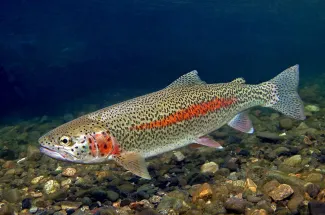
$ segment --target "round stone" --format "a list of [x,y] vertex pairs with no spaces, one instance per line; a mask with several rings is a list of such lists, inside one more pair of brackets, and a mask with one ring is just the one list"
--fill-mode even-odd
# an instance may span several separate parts
[[60,185],[57,181],[53,180],[48,180],[50,181],[47,181],[44,185],[43,189],[46,194],[51,194],[56,192],[60,189]]
[[77,171],[75,168],[66,168],[62,173],[62,175],[67,177],[71,177],[75,175]]

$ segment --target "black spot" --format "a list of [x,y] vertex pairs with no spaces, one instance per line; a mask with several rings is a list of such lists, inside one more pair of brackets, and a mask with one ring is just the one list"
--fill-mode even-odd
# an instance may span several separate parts
[[107,149],[107,145],[105,143],[104,148],[105,149]]
[[66,144],[68,141],[66,138],[61,141]]
[[80,153],[77,153],[77,155],[80,155]]
[[76,146],[75,149],[78,149],[78,146]]
[[90,152],[87,154],[91,155],[91,152]]
[[74,151],[74,149],[71,149],[71,151]]

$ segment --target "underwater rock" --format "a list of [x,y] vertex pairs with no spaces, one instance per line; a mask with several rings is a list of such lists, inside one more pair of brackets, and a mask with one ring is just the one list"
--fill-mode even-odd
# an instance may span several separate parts
[[32,202],[30,198],[25,198],[27,199],[23,199],[22,202],[22,209],[30,209],[32,205]]
[[3,215],[11,215],[13,214],[13,210],[9,203],[5,202],[0,202],[0,214]]
[[183,153],[179,151],[175,151],[173,155],[174,155],[175,160],[179,162],[183,161],[185,158],[184,154]]
[[248,178],[246,180],[245,187],[252,191],[254,193],[256,193],[257,189],[257,186],[252,179]]
[[214,162],[208,162],[210,163],[206,163],[201,166],[201,172],[204,173],[214,173],[219,170],[218,164],[217,164]]
[[7,201],[11,203],[15,203],[19,202],[21,198],[21,194],[19,190],[17,188],[13,188],[15,189],[3,190],[3,198]]
[[262,132],[256,132],[256,136],[262,139],[266,139],[275,141],[284,139],[284,137],[283,136],[279,136],[279,134],[266,131]]
[[325,189],[324,189],[320,191],[316,198],[316,200],[321,202],[325,203]]
[[313,183],[321,182],[323,179],[323,175],[320,173],[310,173],[305,180],[305,181],[310,182],[315,182]]
[[306,183],[304,187],[305,191],[306,192],[307,192],[311,198],[316,198],[318,194],[320,191],[320,186],[316,184],[311,183],[307,183],[307,185]]
[[231,212],[240,213],[244,213],[245,211],[245,209],[248,203],[246,200],[240,199],[235,197],[231,197],[226,201],[224,205],[227,211]]
[[31,180],[31,184],[35,185],[39,183],[39,182],[45,177],[41,175],[41,176],[36,177]]
[[123,184],[119,186],[118,187],[119,191],[122,193],[127,194],[131,193],[135,191],[135,186],[130,183],[126,183],[124,184]]
[[273,199],[273,200],[278,201],[282,200],[288,197],[294,193],[294,191],[289,185],[285,184],[282,184],[280,185],[276,188],[267,194]]
[[212,197],[213,192],[211,187],[208,183],[204,183],[204,184],[199,186],[195,192],[193,194],[193,198],[192,196],[193,202],[194,202],[198,200],[198,199],[202,199],[206,200]]
[[189,211],[191,209],[189,205],[184,201],[183,200],[167,196],[164,196],[160,202],[157,208],[157,211],[162,214],[169,214],[170,211],[175,211],[176,213],[174,214],[184,213],[187,211]]
[[92,204],[92,200],[88,197],[83,197],[82,200],[82,204],[86,206],[90,206]]
[[48,195],[56,192],[60,189],[60,185],[57,181],[53,180],[50,180],[48,181],[44,184],[43,191]]
[[267,194],[278,187],[280,184],[277,180],[274,180],[270,181],[265,184],[264,183],[263,190],[266,194]]
[[314,201],[310,201],[308,204],[308,208],[311,215],[323,215],[325,210],[325,203],[321,202]]
[[286,159],[281,165],[280,163],[279,170],[286,172],[295,173],[299,171],[303,168],[301,164],[302,160],[302,159],[301,155],[295,155],[291,157]]
[[289,118],[284,118],[279,121],[280,127],[284,129],[289,130],[293,127],[293,123],[291,119]]
[[253,209],[247,208],[245,212],[245,215],[268,215],[267,211],[264,209]]
[[239,159],[234,157],[232,158],[230,158],[226,161],[225,166],[227,168],[231,171],[237,171],[239,167]]
[[300,205],[303,203],[304,199],[303,195],[299,193],[294,193],[293,195],[288,202],[288,205],[287,205],[290,211],[294,214],[298,214],[298,210]]
[[119,194],[113,191],[110,190],[106,192],[107,194],[107,199],[113,202],[114,202],[119,199]]
[[305,111],[310,112],[316,112],[320,111],[320,108],[316,105],[310,105],[312,104],[305,106],[304,110],[305,108]]
[[68,177],[72,177],[76,174],[77,170],[74,168],[66,168],[62,173],[62,175]]
[[29,212],[33,214],[37,212],[38,210],[38,209],[35,205],[33,208],[32,206],[29,210]]
[[63,202],[60,202],[61,207],[63,210],[72,209],[76,210],[77,209],[83,204],[80,202],[65,201],[61,201]]

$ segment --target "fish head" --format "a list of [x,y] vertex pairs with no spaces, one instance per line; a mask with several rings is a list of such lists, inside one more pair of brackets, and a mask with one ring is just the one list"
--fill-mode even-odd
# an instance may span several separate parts
[[58,160],[76,163],[101,163],[110,158],[112,153],[117,150],[113,145],[113,140],[104,125],[99,122],[84,117],[80,117],[70,122],[64,124],[50,131],[39,138],[40,150],[42,153],[50,157]]

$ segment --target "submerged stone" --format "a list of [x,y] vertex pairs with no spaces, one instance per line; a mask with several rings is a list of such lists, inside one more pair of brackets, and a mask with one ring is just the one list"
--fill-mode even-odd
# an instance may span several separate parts
[[288,185],[286,184],[282,184],[280,185],[276,188],[270,192],[268,193],[271,198],[276,201],[279,201],[284,199],[288,197],[294,193],[293,189]]
[[43,189],[45,193],[49,195],[50,194],[57,192],[60,188],[60,184],[56,181],[54,180],[51,180],[47,181],[44,185]]
[[201,166],[201,172],[204,173],[214,173],[219,170],[218,164],[217,164],[214,162],[208,162],[210,163],[206,163]]
[[21,198],[21,194],[19,190],[16,188],[12,189],[6,190],[3,191],[3,198],[6,200],[11,203],[15,203],[19,202]]
[[246,205],[247,207],[247,202],[246,200],[233,197],[231,198],[230,198],[226,201],[224,205],[227,210],[227,211],[231,212],[240,213],[244,213],[245,211]]
[[164,196],[160,202],[157,208],[158,212],[164,214],[168,214],[170,210],[173,210],[177,213],[175,214],[183,213],[189,210],[190,210],[190,208],[188,204],[184,201],[183,200],[167,196]]

